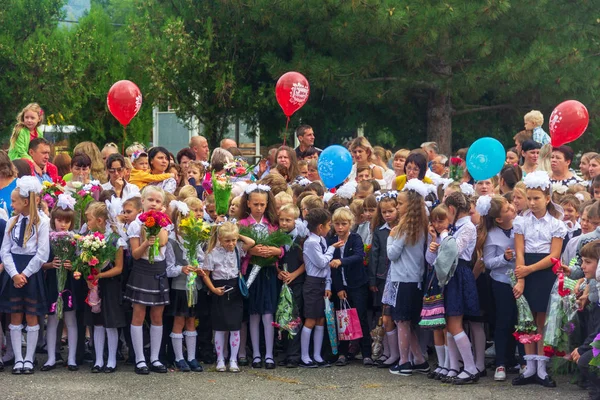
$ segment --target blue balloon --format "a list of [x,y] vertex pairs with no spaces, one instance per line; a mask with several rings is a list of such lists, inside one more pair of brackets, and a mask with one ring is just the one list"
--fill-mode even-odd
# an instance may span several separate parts
[[342,146],[338,145],[332,145],[323,150],[319,157],[318,164],[318,171],[321,179],[327,188],[333,188],[343,182],[347,178],[351,171],[353,162],[350,152]]
[[504,165],[506,157],[505,149],[499,141],[490,137],[485,137],[477,140],[470,146],[467,154],[466,161],[467,169],[472,178],[477,181],[488,179],[498,174]]

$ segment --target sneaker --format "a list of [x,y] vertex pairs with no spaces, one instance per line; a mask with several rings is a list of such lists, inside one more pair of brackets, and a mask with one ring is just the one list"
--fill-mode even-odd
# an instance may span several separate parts
[[506,373],[504,365],[499,367],[497,367],[495,371],[494,378],[495,381],[505,381],[506,379]]
[[225,361],[223,360],[218,360],[217,362],[216,371],[219,372],[225,372],[226,370]]
[[416,365],[412,365],[412,371],[424,374],[426,374],[430,372],[430,366],[428,362],[426,360],[424,363]]
[[395,375],[406,376],[411,376],[413,371],[413,365],[409,362],[408,362],[401,365],[396,364],[391,369],[390,367],[389,372]]
[[184,359],[182,359],[178,361],[175,361],[175,366],[179,371],[184,372],[189,372],[191,371],[190,367]]
[[229,366],[229,372],[235,373],[240,372],[240,370],[236,361],[230,361]]

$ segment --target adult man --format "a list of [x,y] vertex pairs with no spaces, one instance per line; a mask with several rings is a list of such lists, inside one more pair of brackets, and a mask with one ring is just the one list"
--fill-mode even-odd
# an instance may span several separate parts
[[444,178],[448,177],[447,176],[448,170],[448,157],[444,155],[437,155],[429,164],[431,171],[440,176]]
[[230,148],[237,148],[237,144],[235,140],[228,138],[224,138],[226,139],[222,139],[220,143],[220,147],[226,150]]
[[202,161],[209,162],[209,154],[210,152],[207,140],[202,136],[193,136],[190,141],[189,146],[195,154],[195,161]]
[[433,161],[434,158],[438,156],[438,146],[436,142],[425,142],[421,144],[421,148],[427,153],[427,161],[429,162]]
[[58,170],[53,164],[49,162],[50,152],[50,143],[44,138],[39,137],[30,141],[28,153],[32,160],[24,159],[31,165],[33,173],[32,175],[37,177],[42,182],[47,181],[52,182],[58,178]]
[[323,150],[314,147],[315,135],[312,127],[308,125],[300,125],[296,130],[296,135],[299,141],[299,146],[295,150],[298,161],[304,159],[306,155],[306,151],[311,148],[315,148],[319,153]]

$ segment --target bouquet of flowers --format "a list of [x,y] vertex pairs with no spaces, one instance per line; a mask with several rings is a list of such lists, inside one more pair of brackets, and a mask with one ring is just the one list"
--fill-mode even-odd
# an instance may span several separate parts
[[[165,228],[172,224],[170,219],[167,214],[155,210],[151,210],[140,214],[139,219],[142,223],[147,237],[152,236],[156,236],[160,233],[161,229]],[[154,259],[159,255],[159,242],[157,239],[152,246],[148,250],[148,260],[150,264],[154,263]]]
[[254,166],[250,166],[244,158],[240,157],[236,157],[233,161],[228,163],[224,165],[225,175],[233,177],[242,177],[250,174]]
[[62,179],[58,179],[52,183],[45,181],[41,184],[43,188],[41,194],[41,199],[46,202],[50,210],[54,207],[57,201],[59,195],[65,193],[65,187],[66,183]]
[[[50,232],[50,242],[51,248],[54,254],[61,262],[61,266],[57,270],[57,280],[58,298],[51,306],[51,311],[55,311],[58,319],[62,319],[64,305],[62,296],[65,291],[65,286],[68,274],[68,272],[63,265],[63,262],[67,260],[74,261],[76,260],[76,240],[71,232]],[[69,303],[71,303],[72,295],[68,295]]]
[[[518,312],[518,320],[513,335],[517,341],[523,344],[535,343],[542,339],[541,334],[537,334],[537,326],[534,321],[529,305],[525,297],[521,295],[516,301]],[[509,270],[507,273],[511,281],[511,286],[514,287],[518,282],[513,270]]]
[[449,175],[451,179],[459,183],[462,179],[463,174],[464,170],[463,166],[465,161],[458,157],[452,157],[450,158],[449,167]]
[[544,352],[546,356],[550,357],[554,355],[561,357],[567,354],[569,350],[569,337],[574,331],[578,308],[574,289],[576,285],[576,281],[564,276],[561,267],[561,261],[553,258],[554,265],[553,270],[558,276],[551,292],[547,310],[547,315],[544,327]]
[[85,301],[92,308],[92,312],[99,313],[101,300],[99,295],[98,282],[96,278],[102,268],[109,262],[114,259],[117,249],[112,243],[113,234],[106,238],[101,232],[95,232],[84,236],[76,235],[74,237],[77,241],[77,249],[80,257],[76,260],[75,267],[74,278],[79,279],[84,275],[87,281],[94,286],[89,290],[88,295]]
[[[275,322],[273,322],[273,326],[279,329],[288,331],[289,337],[291,338],[297,334],[300,330],[302,323],[297,306],[294,300],[292,290],[285,282],[282,287],[276,312],[275,318]],[[287,271],[287,265],[284,263],[284,271]]]
[[[186,258],[193,267],[198,267],[198,247],[209,239],[211,230],[210,226],[202,221],[202,219],[195,217],[194,212],[189,212],[189,215],[181,220],[179,226],[179,231],[184,241],[183,245],[187,254]],[[188,304],[188,308],[195,305],[197,301],[197,294],[196,285],[197,273],[194,271],[189,273],[187,277],[186,288]]]
[[[285,232],[281,230],[277,230],[271,233],[264,231],[260,231],[247,227],[242,226],[240,229],[240,234],[255,240],[255,245],[259,245],[273,247],[282,247],[286,245],[291,246],[293,243],[292,238]],[[252,256],[250,262],[253,266],[247,281],[248,289],[256,278],[262,267],[272,266],[277,262],[278,258],[274,256],[266,258],[256,256]]]
[[98,199],[102,188],[99,181],[92,181],[89,183],[84,185],[82,182],[72,181],[69,185],[68,189],[72,194],[76,201],[75,206],[75,219],[73,225],[76,232],[82,227],[82,221],[85,221],[84,214],[89,203]]
[[364,266],[368,266],[369,260],[369,256],[372,246],[371,244],[364,244],[364,257],[363,264]]
[[213,174],[212,177],[212,188],[215,200],[216,210],[217,215],[225,215],[228,213],[230,196],[231,196],[232,184],[229,176],[223,174],[219,175]]

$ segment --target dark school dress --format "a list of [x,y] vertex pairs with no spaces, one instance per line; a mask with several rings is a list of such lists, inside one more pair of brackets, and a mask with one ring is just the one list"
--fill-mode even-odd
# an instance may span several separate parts
[[[556,275],[552,272],[552,266],[543,270],[536,271],[525,277],[525,285],[523,293],[528,302],[532,312],[546,312],[551,291],[556,279]],[[525,265],[531,265],[536,263],[548,256],[548,254],[538,253],[524,253],[524,259]]]
[[447,316],[471,316],[475,317],[480,315],[478,294],[476,284],[473,273],[470,267],[470,262],[459,258],[457,267],[453,276],[445,287],[444,292],[445,308]]

